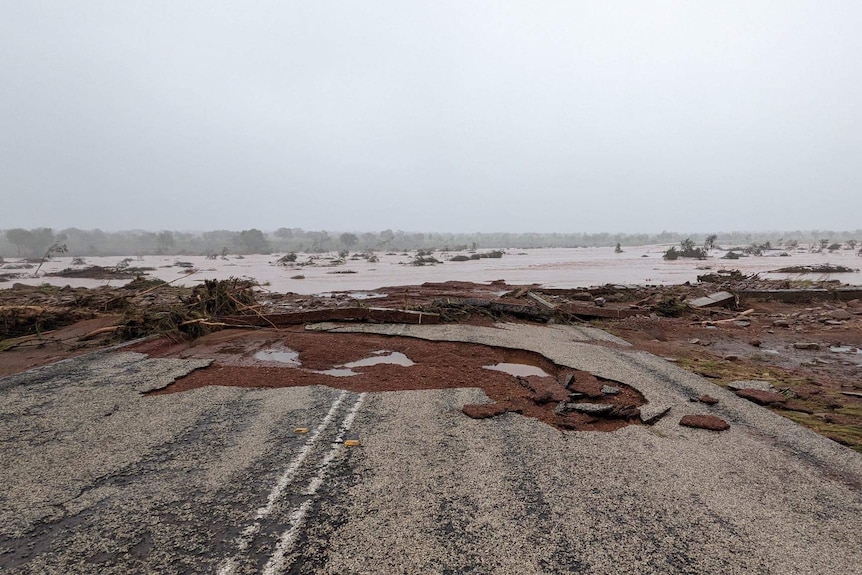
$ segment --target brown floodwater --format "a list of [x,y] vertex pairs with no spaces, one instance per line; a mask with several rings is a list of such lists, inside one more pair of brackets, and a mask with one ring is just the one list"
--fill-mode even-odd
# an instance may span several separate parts
[[[435,252],[434,256],[445,263],[422,266],[411,265],[415,252],[408,255],[378,253],[379,262],[370,263],[363,259],[350,259],[336,266],[337,254],[315,254],[312,265],[298,265],[309,260],[309,254],[299,254],[296,265],[287,267],[273,264],[283,254],[238,256],[212,260],[199,256],[143,256],[134,260],[131,266],[156,268],[149,275],[168,281],[175,280],[189,273],[189,269],[176,266],[177,261],[190,262],[198,272],[175,283],[193,285],[206,279],[236,277],[254,279],[272,291],[308,294],[326,294],[339,291],[353,292],[357,298],[374,300],[376,288],[398,285],[414,285],[426,282],[453,281],[488,282],[501,279],[510,284],[540,284],[546,287],[568,288],[612,284],[677,284],[696,281],[697,275],[720,269],[737,269],[746,274],[761,273],[792,265],[830,264],[858,268],[862,267],[862,258],[849,249],[829,253],[810,253],[805,250],[788,251],[789,256],[781,257],[779,251],[733,260],[719,259],[724,252],[714,251],[714,256],[704,260],[688,260],[666,261],[661,257],[668,246],[652,245],[625,248],[623,253],[617,255],[611,247],[595,248],[508,249],[502,258],[450,262],[449,258],[467,252]],[[126,284],[127,280],[92,280],[43,276],[71,266],[71,257],[61,257],[45,264],[39,278],[26,277],[0,284],[0,289],[10,287],[14,282],[79,287]],[[826,275],[820,274],[769,274],[762,277],[785,279],[838,279],[848,284],[862,285],[862,272]],[[115,266],[123,257],[86,257],[87,265]]]

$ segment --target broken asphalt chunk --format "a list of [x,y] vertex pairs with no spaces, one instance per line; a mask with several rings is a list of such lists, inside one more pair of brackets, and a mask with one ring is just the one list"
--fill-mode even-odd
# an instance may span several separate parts
[[718,306],[729,306],[735,304],[736,298],[731,292],[721,291],[699,298],[693,300],[689,302],[689,306],[696,308],[700,308]]
[[737,380],[729,383],[727,387],[733,391],[737,391],[745,389],[764,391],[770,392],[774,390],[773,386],[767,381],[759,380]]
[[615,407],[609,404],[589,403],[566,403],[564,408],[565,412],[575,412],[593,415],[601,415],[609,412]]
[[656,422],[664,416],[671,410],[671,406],[661,405],[652,405],[648,404],[640,407],[640,418],[643,423],[648,425]]

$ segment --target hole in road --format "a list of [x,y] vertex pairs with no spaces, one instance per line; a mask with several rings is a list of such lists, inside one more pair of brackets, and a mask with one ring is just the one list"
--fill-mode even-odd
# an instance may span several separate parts
[[[198,338],[193,346],[178,350],[165,342],[163,356],[200,357],[214,360],[210,367],[198,370],[149,395],[172,393],[208,386],[279,387],[327,386],[354,392],[375,392],[480,388],[490,401],[460,406],[464,414],[475,419],[492,418],[509,412],[538,419],[559,429],[609,431],[640,422],[639,407],[646,403],[642,395],[633,387],[586,372],[555,364],[540,354],[528,351],[457,342],[438,342],[404,337],[361,334],[317,333],[297,330],[259,331],[242,334],[216,332]],[[159,343],[141,343],[135,348],[156,357],[160,355]],[[582,403],[602,409],[591,411],[577,406]]]

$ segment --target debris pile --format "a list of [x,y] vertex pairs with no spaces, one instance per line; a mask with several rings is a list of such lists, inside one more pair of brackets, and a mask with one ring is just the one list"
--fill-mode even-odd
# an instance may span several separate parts
[[816,265],[801,265],[786,267],[771,271],[770,273],[799,274],[821,274],[844,273],[854,273],[860,270],[845,266],[828,264]]
[[22,345],[42,345],[56,342],[51,337],[53,330],[79,321],[110,316],[116,323],[101,329],[100,335],[107,336],[117,335],[124,339],[159,333],[196,337],[220,326],[217,318],[222,315],[254,312],[256,305],[252,282],[233,278],[226,280],[207,280],[203,285],[192,288],[172,286],[163,281],[138,277],[124,287],[81,288],[15,285],[10,289],[0,291],[0,339],[5,350]]
[[123,279],[131,279],[139,277],[150,271],[154,271],[154,268],[144,267],[125,267],[121,266],[113,267],[106,267],[95,265],[84,268],[67,268],[58,272],[47,274],[49,276],[58,277],[96,279],[104,280]]
[[204,284],[193,288],[189,295],[180,295],[177,302],[171,305],[143,308],[131,307],[124,316],[122,324],[122,333],[125,339],[129,339],[155,333],[170,335],[175,334],[193,338],[227,326],[218,319],[224,316],[240,313],[260,314],[260,305],[256,301],[253,289],[257,284],[248,280],[230,278],[226,280],[205,280]]

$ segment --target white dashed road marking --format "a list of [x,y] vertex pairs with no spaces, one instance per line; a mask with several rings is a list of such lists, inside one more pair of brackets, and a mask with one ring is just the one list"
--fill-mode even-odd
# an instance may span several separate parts
[[[253,522],[242,531],[236,542],[238,552],[219,565],[217,575],[233,575],[239,564],[240,554],[247,550],[255,536],[260,530],[262,521],[270,515],[303,464],[322,433],[332,422],[338,410],[344,402],[348,392],[343,390],[333,403],[322,421],[309,436],[307,440],[282,473],[268,496],[266,505],[257,510]],[[281,535],[272,556],[264,569],[265,574],[276,574],[284,565],[284,558],[291,548],[313,500],[309,498],[292,510],[288,519],[291,527]],[[322,484],[326,473],[342,444],[345,433],[349,430],[364,399],[366,393],[361,393],[340,425],[332,447],[317,466],[318,472],[302,492],[305,496],[313,496]]]
[[[276,575],[283,570],[286,555],[290,552],[313,500],[309,498],[293,510],[290,515],[290,528],[283,533],[274,551],[272,556],[263,569],[263,575]],[[309,483],[303,494],[309,496],[314,496],[323,483],[327,471],[338,452],[343,445],[344,436],[350,428],[365,397],[366,393],[361,393],[342,423],[331,448],[319,465],[317,474]]]

